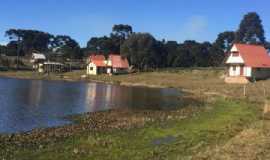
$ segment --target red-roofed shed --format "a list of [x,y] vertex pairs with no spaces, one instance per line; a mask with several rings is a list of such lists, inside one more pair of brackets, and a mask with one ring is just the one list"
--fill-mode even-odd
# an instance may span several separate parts
[[89,62],[87,66],[87,74],[91,75],[95,75],[99,74],[106,73],[107,66],[107,62],[104,55],[91,55],[89,58]]
[[260,45],[242,44],[234,44],[231,50],[231,52],[226,62],[226,63],[228,67],[228,76],[231,77],[243,77],[248,78],[253,80],[256,79],[265,79],[270,77],[270,57],[267,51],[264,47]]
[[123,57],[119,54],[110,54],[108,57],[108,66],[110,66],[109,71],[108,69],[108,73],[116,74],[127,73],[129,68],[129,63],[126,57]]

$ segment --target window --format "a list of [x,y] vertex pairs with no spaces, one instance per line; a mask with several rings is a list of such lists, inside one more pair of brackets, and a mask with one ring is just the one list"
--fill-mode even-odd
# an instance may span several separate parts
[[93,69],[93,67],[90,67],[91,72]]
[[233,71],[236,71],[236,66],[233,66]]
[[239,53],[237,52],[232,52],[232,56],[235,57],[239,56]]

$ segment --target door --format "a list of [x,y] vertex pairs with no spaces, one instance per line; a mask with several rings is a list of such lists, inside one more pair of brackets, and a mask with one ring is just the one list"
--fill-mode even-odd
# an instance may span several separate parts
[[240,76],[244,76],[244,67],[242,66],[240,66]]

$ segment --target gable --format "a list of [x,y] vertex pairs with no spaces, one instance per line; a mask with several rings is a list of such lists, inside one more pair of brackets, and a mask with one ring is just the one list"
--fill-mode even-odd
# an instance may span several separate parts
[[233,45],[232,49],[231,47],[231,52],[239,52],[236,46],[237,45]]
[[238,56],[235,56],[231,53],[226,62],[226,64],[244,64],[244,60],[241,55],[240,53]]

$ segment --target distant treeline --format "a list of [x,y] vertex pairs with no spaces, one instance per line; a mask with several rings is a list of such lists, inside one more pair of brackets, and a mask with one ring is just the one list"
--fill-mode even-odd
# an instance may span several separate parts
[[241,22],[237,31],[226,31],[219,34],[213,43],[207,42],[200,43],[193,40],[189,40],[179,43],[175,41],[157,40],[149,33],[134,33],[132,26],[120,24],[113,26],[110,36],[97,37],[93,37],[87,42],[87,46],[85,48],[81,48],[77,42],[69,36],[63,35],[54,35],[45,32],[33,30],[11,29],[5,32],[10,41],[6,46],[0,46],[0,53],[10,56],[14,56],[18,55],[23,56],[29,56],[33,52],[42,52],[48,54],[56,54],[68,59],[81,59],[90,55],[91,54],[103,54],[106,56],[110,53],[120,54],[127,57],[130,62],[135,68],[140,69],[178,67],[199,67],[222,66],[224,61],[225,56],[234,42],[240,43],[259,44],[263,45],[268,49],[270,45],[265,38],[261,19],[257,13],[253,12],[246,14]]

